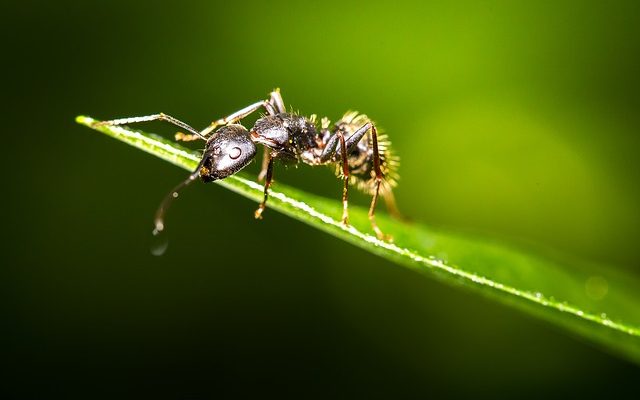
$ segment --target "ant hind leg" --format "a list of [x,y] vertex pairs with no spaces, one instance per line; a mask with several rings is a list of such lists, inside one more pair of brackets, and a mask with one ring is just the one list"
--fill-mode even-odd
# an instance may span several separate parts
[[381,195],[385,202],[386,208],[389,214],[394,218],[400,221],[406,222],[410,222],[410,219],[403,214],[401,212],[398,207],[391,186],[386,189],[382,189]]
[[373,152],[373,156],[374,170],[376,175],[375,180],[375,189],[368,214],[372,227],[378,239],[383,240],[391,241],[392,239],[389,235],[385,235],[378,226],[375,219],[375,210],[380,192],[380,188],[383,180],[383,175],[380,168],[380,160],[377,137],[377,132],[375,125],[371,124],[371,133]]

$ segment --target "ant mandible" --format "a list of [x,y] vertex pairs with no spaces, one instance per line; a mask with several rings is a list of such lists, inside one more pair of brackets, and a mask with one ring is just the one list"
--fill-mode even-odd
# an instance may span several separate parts
[[[390,240],[376,224],[375,213],[378,196],[382,196],[391,214],[400,217],[392,191],[397,181],[398,157],[394,155],[386,135],[378,135],[375,124],[365,115],[352,111],[348,112],[330,128],[331,122],[323,117],[318,126],[316,115],[305,117],[286,110],[279,89],[274,89],[267,100],[259,101],[214,122],[200,132],[183,122],[163,113],[145,116],[102,121],[96,125],[121,125],[158,120],[166,121],[190,133],[176,133],[176,140],[188,141],[201,139],[206,142],[202,158],[197,168],[188,178],[173,189],[160,204],[155,219],[155,235],[164,229],[164,216],[172,199],[178,196],[178,191],[199,177],[205,183],[225,178],[238,172],[254,159],[257,151],[256,143],[264,145],[264,155],[259,180],[265,180],[263,200],[255,212],[255,218],[261,219],[266,205],[273,176],[273,165],[275,159],[290,163],[303,163],[313,166],[326,165],[335,166],[336,175],[344,181],[342,197],[343,208],[342,223],[348,226],[348,192],[349,184],[372,196],[368,215],[373,229],[379,239]],[[266,115],[261,116],[250,130],[239,124],[242,119],[262,108],[266,111]]]

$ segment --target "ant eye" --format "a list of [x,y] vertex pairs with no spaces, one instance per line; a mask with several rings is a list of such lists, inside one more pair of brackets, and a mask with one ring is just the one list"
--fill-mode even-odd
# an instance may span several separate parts
[[230,150],[229,155],[230,158],[235,160],[235,159],[239,158],[242,153],[241,149],[238,147],[234,147]]

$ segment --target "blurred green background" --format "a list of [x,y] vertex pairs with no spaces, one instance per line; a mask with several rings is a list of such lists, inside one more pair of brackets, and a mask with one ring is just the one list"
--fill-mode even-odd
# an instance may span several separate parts
[[[640,233],[639,139],[640,117],[640,7],[638,2],[555,1],[361,2],[232,2],[180,1],[180,6],[142,1],[76,2],[9,1],[2,4],[4,126],[2,266],[6,311],[3,332],[8,373],[1,389],[11,396],[83,394],[91,398],[162,390],[170,398],[199,398],[202,393],[280,393],[306,397],[399,397],[434,394],[504,397],[516,395],[558,397],[578,392],[591,397],[626,389],[639,369],[543,322],[477,296],[431,281],[269,210],[262,222],[253,221],[254,204],[215,185],[195,185],[183,194],[169,214],[170,249],[162,258],[150,255],[152,217],[159,200],[186,172],[73,123],[77,113],[103,119],[166,112],[198,127],[266,96],[273,87],[281,87],[285,102],[304,113],[338,117],[351,107],[371,115],[390,135],[402,162],[397,198],[405,214],[430,226],[500,238],[506,243],[640,273],[636,247]],[[335,199],[339,208],[340,184],[329,171],[304,168],[287,170],[276,167],[275,179]],[[174,128],[151,123],[145,129],[173,135]],[[367,198],[354,195],[354,201],[367,206]]]

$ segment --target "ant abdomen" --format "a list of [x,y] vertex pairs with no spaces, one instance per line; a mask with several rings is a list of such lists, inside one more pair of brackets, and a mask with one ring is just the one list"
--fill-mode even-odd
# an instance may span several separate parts
[[[373,195],[376,188],[376,177],[372,136],[368,132],[347,155],[349,170],[349,183],[366,194]],[[399,158],[394,152],[387,135],[378,129],[377,143],[379,156],[380,169],[384,177],[380,189],[382,195],[390,191],[397,185],[399,162]],[[347,111],[342,118],[334,124],[333,133],[340,131],[347,138],[370,120],[365,114],[361,114],[355,111]],[[343,177],[343,168],[339,165],[335,165],[336,176]]]

